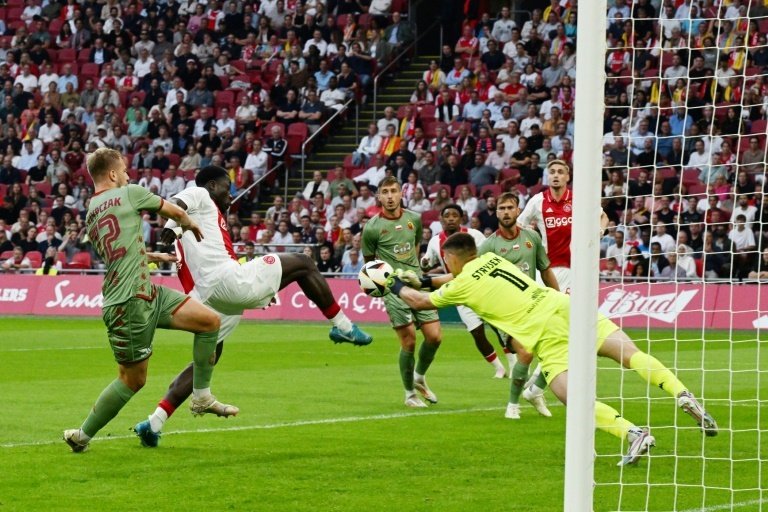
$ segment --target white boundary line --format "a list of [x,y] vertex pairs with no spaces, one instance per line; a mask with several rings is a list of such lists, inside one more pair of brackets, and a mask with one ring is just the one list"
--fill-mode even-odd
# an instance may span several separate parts
[[768,498],[764,498],[762,499],[758,499],[740,502],[736,502],[732,504],[728,504],[716,505],[703,508],[689,509],[680,512],[714,512],[727,510],[731,510],[745,507],[753,505],[758,505],[768,503]]
[[[269,424],[236,426],[219,428],[207,428],[164,432],[163,437],[172,435],[185,434],[263,430],[318,425],[334,424],[395,419],[411,417],[445,415],[450,415],[504,410],[504,407],[495,407],[473,408],[451,410],[437,410],[417,412],[407,412],[362,416],[355,416],[308,420],[301,420],[289,422],[281,422]],[[0,448],[11,448],[52,445],[60,443],[60,440],[52,441],[38,441],[0,444]],[[92,442],[101,442],[135,438],[135,434],[93,438]]]

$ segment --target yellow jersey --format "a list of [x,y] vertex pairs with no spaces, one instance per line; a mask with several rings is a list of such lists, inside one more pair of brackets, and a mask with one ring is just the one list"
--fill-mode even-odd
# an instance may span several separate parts
[[551,316],[556,313],[561,306],[569,300],[565,294],[538,284],[516,266],[503,258],[493,253],[486,253],[467,263],[457,277],[430,294],[430,300],[434,306],[439,308],[451,305],[464,305],[472,309],[484,320],[515,338],[530,352],[535,352],[535,348]]

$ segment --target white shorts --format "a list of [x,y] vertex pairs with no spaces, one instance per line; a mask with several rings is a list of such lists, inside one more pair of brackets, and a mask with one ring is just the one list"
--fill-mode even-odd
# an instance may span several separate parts
[[473,331],[475,329],[483,324],[483,320],[471,309],[465,306],[459,305],[457,309],[459,316],[469,332]]
[[240,315],[245,309],[258,309],[267,306],[279,290],[282,277],[282,266],[279,258],[274,255],[265,255],[228,270],[220,276],[220,280],[215,287],[205,303],[217,311],[225,315]]
[[552,267],[552,270],[556,278],[560,291],[570,295],[571,285],[571,269],[566,267]]
[[[220,328],[217,343],[221,343],[232,334],[232,333],[239,324],[242,317],[240,314],[234,315],[229,315],[216,311],[220,318]],[[206,305],[211,306],[206,301],[202,301],[196,289],[194,289],[188,294],[193,298]]]

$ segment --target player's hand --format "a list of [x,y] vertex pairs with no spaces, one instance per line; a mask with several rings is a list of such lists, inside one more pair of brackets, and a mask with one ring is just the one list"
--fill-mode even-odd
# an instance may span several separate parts
[[160,239],[161,243],[169,246],[173,245],[176,240],[177,240],[177,236],[176,232],[172,229],[168,228],[163,228],[160,235]]
[[419,277],[415,272],[410,270],[396,269],[394,275],[399,278],[402,282],[408,286],[417,290],[421,290],[421,281]]
[[197,224],[190,220],[188,224],[181,226],[184,232],[189,231],[193,234],[198,242],[203,241],[204,237],[201,230]]

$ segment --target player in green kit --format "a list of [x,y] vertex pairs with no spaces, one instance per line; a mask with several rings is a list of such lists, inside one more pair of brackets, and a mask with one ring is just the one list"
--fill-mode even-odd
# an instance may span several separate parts
[[[568,347],[570,312],[570,297],[557,291],[538,284],[515,265],[490,252],[478,257],[474,240],[467,234],[459,233],[451,236],[443,246],[446,263],[454,274],[432,278],[432,283],[440,288],[428,294],[407,287],[405,283],[418,287],[421,281],[406,274],[390,278],[389,289],[413,309],[423,311],[461,304],[469,307],[488,323],[509,334],[528,351],[539,357],[542,370],[553,393],[565,404],[567,399]],[[596,355],[610,358],[626,368],[632,369],[654,387],[658,387],[676,398],[677,405],[697,422],[707,436],[716,436],[718,431],[716,423],[680,380],[657,359],[641,351],[618,326],[605,316],[599,314],[597,324]],[[633,464],[656,443],[647,429],[641,429],[621,416],[615,409],[597,400],[595,404],[596,427],[629,442],[629,449],[618,465]]]
[[[419,249],[422,232],[421,216],[402,207],[402,191],[399,183],[395,177],[386,177],[379,183],[378,196],[382,208],[381,212],[366,223],[362,236],[362,250],[366,262],[376,259],[386,261],[395,269],[411,271],[420,277]],[[405,390],[405,405],[409,407],[428,407],[418,396],[416,390],[430,403],[437,404],[437,397],[429,388],[425,379],[425,375],[435,356],[441,341],[441,330],[437,311],[415,311],[396,296],[390,294],[382,297],[392,326],[398,336],[401,346],[399,365],[402,380]],[[416,327],[421,329],[425,338],[419,349],[418,362],[415,361]]]
[[146,252],[142,235],[141,211],[150,211],[175,220],[183,230],[192,232],[199,241],[202,237],[199,228],[182,209],[137,185],[130,185],[124,158],[120,152],[102,147],[88,156],[87,167],[95,186],[95,193],[91,201],[86,220],[89,239],[107,267],[103,285],[103,319],[107,328],[109,341],[118,367],[118,377],[103,390],[81,427],[64,431],[64,440],[75,453],[84,451],[92,437],[111,420],[145,383],[149,358],[152,354],[152,341],[156,327],[195,332],[193,352],[194,370],[193,398],[189,407],[195,415],[214,411],[222,406],[210,392],[210,382],[213,370],[213,360],[220,323],[219,316],[212,310],[176,291],[155,285],[150,281],[148,262],[169,258]]
[[[551,289],[559,290],[556,277],[550,266],[550,262],[539,234],[532,230],[518,226],[517,219],[520,213],[518,196],[511,193],[503,193],[498,197],[496,211],[499,224],[499,229],[487,238],[478,249],[478,254],[493,253],[514,264],[534,281],[537,269],[541,274],[542,282]],[[519,398],[528,377],[529,367],[533,356],[518,343],[512,340],[517,356],[516,361],[511,371],[510,397],[505,414],[508,419],[520,419]],[[542,416],[551,417],[543,393],[532,394],[527,389],[522,396],[531,403]],[[546,379],[539,373],[537,384],[540,389],[546,388]]]

